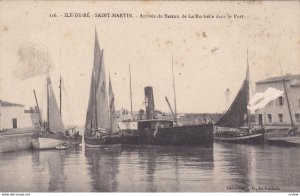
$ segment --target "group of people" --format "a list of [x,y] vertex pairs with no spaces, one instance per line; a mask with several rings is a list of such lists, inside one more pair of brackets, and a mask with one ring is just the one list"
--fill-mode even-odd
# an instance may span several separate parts
[[65,130],[66,137],[67,136],[75,136],[75,137],[79,136],[79,131],[76,131],[75,127],[73,128],[72,128]]

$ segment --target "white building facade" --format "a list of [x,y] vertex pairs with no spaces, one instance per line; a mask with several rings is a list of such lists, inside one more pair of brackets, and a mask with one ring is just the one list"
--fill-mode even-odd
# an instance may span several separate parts
[[[281,91],[286,92],[284,91],[283,80],[286,86],[288,99],[287,98],[285,92],[281,96],[276,99],[272,101],[263,108],[256,111],[256,121],[257,123],[266,127],[286,127],[291,126],[291,116],[293,121],[296,126],[300,127],[300,75],[287,75],[282,77],[274,77],[263,80],[256,82],[256,92],[262,92],[266,91],[270,86]],[[287,100],[289,99],[290,112],[288,104]]]
[[0,101],[0,130],[11,129],[28,128],[32,128],[33,126],[30,114],[31,113],[25,112],[24,106],[19,104]]

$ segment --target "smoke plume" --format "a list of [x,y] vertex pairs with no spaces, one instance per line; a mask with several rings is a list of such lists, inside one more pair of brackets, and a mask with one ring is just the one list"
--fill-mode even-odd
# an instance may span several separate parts
[[22,44],[17,53],[18,59],[18,64],[17,64],[15,72],[14,72],[16,77],[23,80],[36,76],[37,76],[49,73],[49,72],[53,67],[50,54],[47,52],[47,48],[40,45],[32,44],[27,44]]

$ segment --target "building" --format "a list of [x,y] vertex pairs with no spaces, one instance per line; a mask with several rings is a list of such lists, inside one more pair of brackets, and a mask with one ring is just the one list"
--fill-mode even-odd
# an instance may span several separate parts
[[183,114],[179,114],[178,117],[178,121],[180,125],[196,125],[210,123],[214,123],[218,121],[222,116],[222,114],[220,113],[187,113]]
[[287,98],[285,93],[280,97],[270,102],[262,109],[256,110],[256,122],[267,127],[287,127],[291,125],[291,116],[292,116],[293,121],[296,126],[300,126],[300,75],[292,75],[288,74],[281,77],[275,77],[269,78],[256,82],[256,92],[262,92],[266,91],[270,87],[280,90],[284,92],[283,80],[286,85],[288,98],[290,107],[291,115],[288,108]]
[[31,118],[30,112],[26,112],[24,108],[24,105],[2,101],[0,99],[0,131],[8,129],[28,128],[32,128],[33,124]]

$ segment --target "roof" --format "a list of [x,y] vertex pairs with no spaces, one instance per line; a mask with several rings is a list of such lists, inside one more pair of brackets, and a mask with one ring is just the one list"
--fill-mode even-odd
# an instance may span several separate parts
[[[258,81],[255,83],[258,84],[270,83],[277,82],[281,82],[283,78],[284,81],[288,81],[295,80],[296,84],[297,82],[299,86],[300,78],[300,74],[298,75],[294,75],[288,74],[284,76],[282,76],[272,77]],[[294,85],[293,83],[292,85]]]
[[3,101],[0,100],[1,104],[1,106],[5,107],[16,106],[22,107],[25,106],[20,104],[14,103]]

